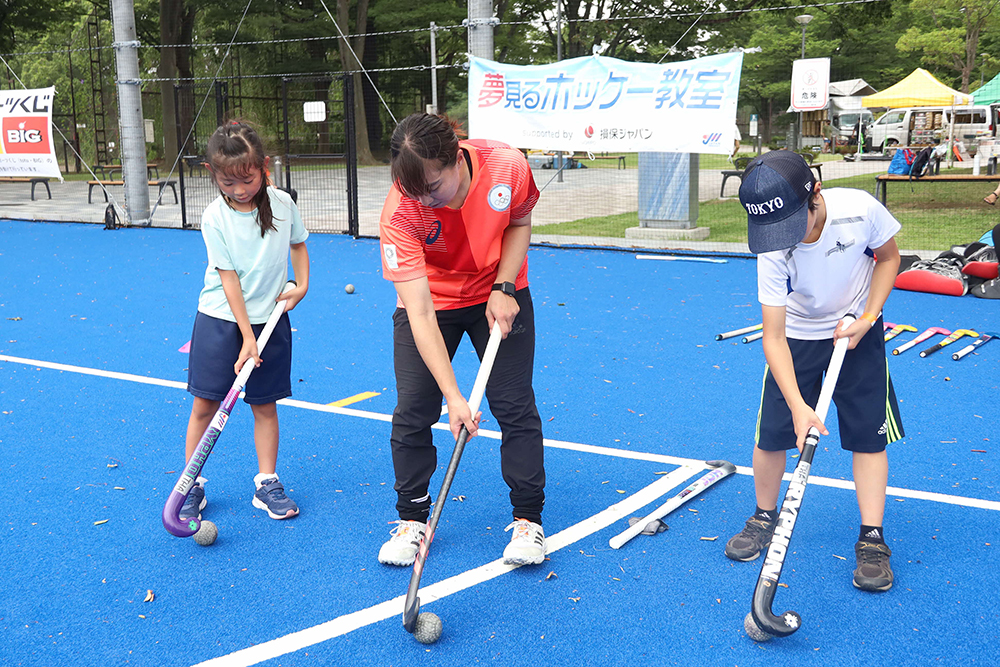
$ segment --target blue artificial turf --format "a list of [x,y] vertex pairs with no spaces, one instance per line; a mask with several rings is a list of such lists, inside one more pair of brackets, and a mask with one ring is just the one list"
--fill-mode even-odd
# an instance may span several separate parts
[[[733,563],[721,551],[753,508],[753,481],[744,473],[725,480],[666,518],[670,530],[611,550],[607,539],[626,527],[625,520],[587,534],[590,519],[678,468],[676,460],[724,459],[749,467],[763,364],[760,344],[713,340],[716,333],[759,322],[754,260],[730,257],[727,264],[639,261],[628,252],[535,247],[528,252],[537,323],[535,390],[547,438],[570,444],[548,447],[545,525],[549,538],[575,526],[582,534],[540,566],[502,574],[425,605],[444,620],[444,635],[435,646],[419,645],[402,629],[398,613],[262,662],[266,665],[536,664],[857,665],[994,664],[1000,624],[992,595],[998,515],[995,431],[1000,342],[955,363],[948,348],[924,360],[914,350],[889,360],[908,437],[890,447],[890,491],[885,524],[897,580],[890,592],[871,596],[850,586],[858,518],[853,491],[827,484],[851,478],[851,458],[840,450],[835,423],[821,442],[774,608],[801,612],[805,625],[794,636],[757,645],[742,630],[760,563]],[[374,558],[394,519],[388,417],[394,406],[391,330],[394,290],[380,275],[378,242],[315,234],[308,241],[312,264],[309,296],[291,314],[294,329],[293,398],[316,407],[279,406],[282,434],[279,471],[302,516],[274,522],[250,505],[255,470],[250,409],[239,403],[205,470],[209,503],[204,516],[220,526],[220,539],[208,549],[167,534],[160,523],[161,508],[183,465],[183,437],[191,402],[183,387],[188,356],[177,351],[188,340],[205,265],[204,244],[195,232],[4,221],[0,230],[0,355],[30,360],[0,362],[0,450],[9,510],[3,525],[4,576],[0,581],[0,665],[191,665],[270,643],[356,612],[363,612],[405,594],[410,570],[381,567]],[[462,460],[422,581],[425,587],[474,570],[500,557],[511,512],[499,470],[499,441],[486,435],[472,440]],[[896,291],[890,297],[885,319],[917,325],[990,330],[997,321],[998,302]],[[465,343],[454,361],[461,386],[470,388],[479,362]],[[166,381],[167,386],[42,367],[54,363]],[[364,392],[379,394],[351,405],[358,416],[322,412],[321,406]],[[436,431],[442,469],[451,451],[448,433]],[[486,408],[484,429],[497,428]],[[684,487],[685,480],[644,512]]]

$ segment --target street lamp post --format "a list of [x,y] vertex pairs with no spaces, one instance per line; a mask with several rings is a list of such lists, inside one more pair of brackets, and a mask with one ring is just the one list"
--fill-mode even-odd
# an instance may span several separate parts
[[[801,59],[805,59],[805,49],[806,27],[813,18],[814,16],[807,14],[795,16],[795,21],[802,27],[801,40]],[[796,143],[796,147],[800,149],[802,148],[803,121],[803,112],[799,111],[798,136],[798,140]]]

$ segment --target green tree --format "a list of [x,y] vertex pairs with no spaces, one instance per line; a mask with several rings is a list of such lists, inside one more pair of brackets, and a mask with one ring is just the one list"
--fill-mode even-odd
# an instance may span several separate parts
[[976,69],[979,43],[983,32],[993,27],[996,22],[997,0],[911,0],[914,22],[897,41],[897,48],[905,52],[920,54],[923,63],[933,70],[944,70],[958,75],[952,78],[959,80],[961,92],[968,92],[972,73]]

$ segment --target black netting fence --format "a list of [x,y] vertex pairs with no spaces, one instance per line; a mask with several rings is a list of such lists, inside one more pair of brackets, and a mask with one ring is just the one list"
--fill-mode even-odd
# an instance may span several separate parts
[[[904,225],[897,239],[901,248],[931,254],[975,240],[994,225],[994,209],[982,200],[998,184],[994,155],[1000,153],[996,105],[961,104],[923,108],[862,106],[862,97],[894,85],[924,63],[922,53],[882,45],[886,35],[901,35],[918,20],[905,3],[852,1],[802,6],[719,8],[712,5],[660,9],[632,6],[633,15],[556,17],[553,11],[504,8],[494,29],[497,61],[515,64],[543,63],[595,53],[638,62],[680,62],[701,54],[745,50],[736,123],[742,140],[732,154],[559,154],[543,145],[522,146],[542,194],[532,219],[536,242],[692,248],[707,251],[746,251],[746,218],[737,196],[742,168],[751,157],[768,150],[787,149],[802,152],[826,187],[855,187],[875,194]],[[431,25],[409,25],[407,15],[377,12],[377,17],[349,36],[350,50],[325,16],[309,18],[311,36],[275,26],[271,16],[252,14],[232,45],[232,26],[205,18],[199,44],[140,47],[144,114],[149,126],[148,155],[165,177],[179,148],[181,169],[170,178],[183,182],[183,225],[197,226],[201,211],[216,193],[200,164],[207,136],[223,119],[240,118],[256,123],[275,159],[275,184],[296,191],[306,224],[313,230],[376,236],[379,213],[389,186],[388,141],[396,121],[413,112],[434,109],[462,122],[468,118],[468,75],[464,66],[470,31],[463,23],[465,8],[449,9]],[[54,34],[44,43],[4,57],[26,86],[57,86],[55,121],[68,139],[56,144],[65,173],[120,160],[111,27],[103,8],[80,20],[67,34]],[[791,66],[801,56],[830,59],[831,101],[825,110],[800,115],[789,110]],[[674,205],[678,219],[651,223],[642,210],[645,188],[664,178],[684,180]],[[916,181],[888,177],[897,152],[935,147],[934,177]],[[961,75],[942,65],[933,71],[944,85],[973,90],[988,82],[1000,65],[984,55]],[[169,79],[161,77],[162,59],[171,49],[182,52]],[[152,224],[174,225],[174,219],[156,215]],[[805,10],[813,16],[807,27],[797,22]],[[287,26],[303,25],[304,18],[290,17]],[[2,85],[21,85],[10,75]]]

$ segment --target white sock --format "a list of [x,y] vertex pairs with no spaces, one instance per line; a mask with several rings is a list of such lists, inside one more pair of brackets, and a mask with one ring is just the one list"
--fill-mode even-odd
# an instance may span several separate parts
[[260,489],[264,481],[277,480],[278,478],[277,473],[258,473],[254,478],[255,485],[257,489]]

